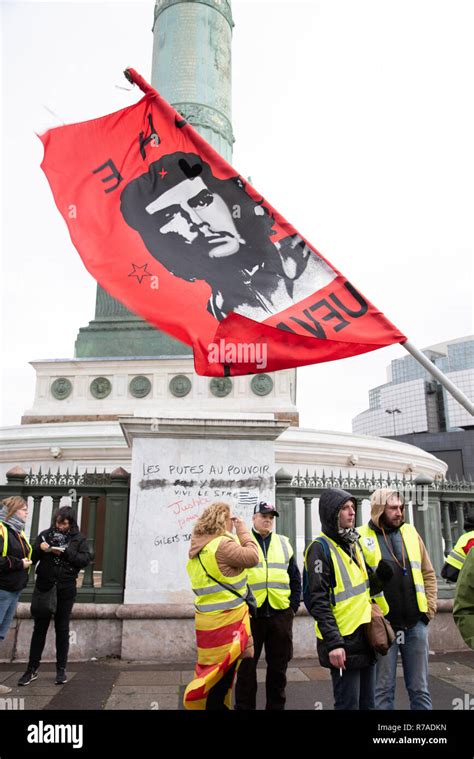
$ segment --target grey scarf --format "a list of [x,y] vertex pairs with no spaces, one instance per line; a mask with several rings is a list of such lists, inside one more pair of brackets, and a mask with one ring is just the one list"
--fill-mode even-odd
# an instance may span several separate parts
[[24,530],[25,526],[25,521],[21,520],[15,513],[11,517],[7,519],[8,511],[6,507],[2,507],[0,511],[0,521],[6,524],[18,533],[20,533]]
[[352,544],[356,542],[360,539],[360,535],[355,528],[338,528],[338,534],[342,541],[349,544]]
[[351,559],[357,563],[356,556],[356,552],[355,546],[357,542],[361,536],[360,535],[355,528],[338,528],[338,534],[342,542],[346,544],[349,549]]

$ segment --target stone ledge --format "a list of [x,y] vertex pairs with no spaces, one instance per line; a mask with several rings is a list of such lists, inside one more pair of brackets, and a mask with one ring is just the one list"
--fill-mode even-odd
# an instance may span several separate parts
[[[155,661],[161,663],[171,663],[179,661],[193,661],[195,654],[194,606],[190,604],[163,605],[155,604],[76,604],[73,611],[71,629],[74,635],[70,650],[70,661],[83,661],[113,656],[132,661]],[[29,613],[29,604],[21,603],[17,609],[17,617],[13,622],[5,640],[0,646],[0,662],[23,661],[28,659],[33,623]],[[452,601],[446,600],[440,603],[440,612],[428,626],[430,652],[441,653],[469,650],[462,640],[450,612]],[[293,628],[294,655],[296,659],[315,659],[316,645],[313,621],[304,608],[299,610]],[[50,625],[43,661],[55,661],[55,644],[54,625]]]
[[[117,611],[121,605],[116,604],[75,603],[71,617],[72,619],[117,619]],[[20,602],[17,607],[16,613],[16,617],[20,619],[31,619],[30,608],[30,603]]]
[[80,414],[76,415],[59,415],[29,416],[25,415],[21,417],[21,425],[40,424],[60,423],[79,422],[115,421],[119,420],[119,414],[95,414],[83,415]]
[[[140,619],[192,619],[194,615],[194,604],[112,604],[76,603],[73,609],[72,619],[129,619],[133,620]],[[437,614],[452,614],[453,608],[453,599],[439,599],[437,605]],[[30,619],[30,603],[20,602],[17,607],[16,617],[20,619]],[[310,617],[303,604],[297,612],[297,617]]]
[[117,607],[116,617],[120,619],[189,619],[194,617],[194,605],[190,604],[124,604]]

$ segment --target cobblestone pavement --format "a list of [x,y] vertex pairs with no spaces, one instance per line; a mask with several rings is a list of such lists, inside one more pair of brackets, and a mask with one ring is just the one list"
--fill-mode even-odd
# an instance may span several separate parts
[[[53,664],[42,665],[38,679],[27,687],[17,687],[17,680],[25,669],[25,664],[0,664],[0,683],[12,687],[12,692],[0,699],[0,709],[49,710],[75,709],[80,710],[182,710],[182,699],[185,687],[192,677],[193,663],[182,663],[159,665],[155,663],[122,661],[114,659],[69,664],[68,683],[62,686],[54,685],[55,669]],[[435,710],[467,709],[474,710],[474,653],[464,652],[430,656],[430,687]],[[328,671],[320,667],[316,660],[293,660],[288,670],[287,708],[300,710],[333,709],[332,689]],[[396,709],[409,709],[409,703],[404,685],[402,669],[399,664],[396,697]],[[265,708],[264,693],[265,667],[259,664],[258,675],[258,709]]]

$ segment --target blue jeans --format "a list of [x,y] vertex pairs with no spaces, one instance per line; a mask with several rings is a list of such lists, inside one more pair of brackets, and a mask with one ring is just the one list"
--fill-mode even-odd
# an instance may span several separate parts
[[400,649],[405,683],[409,697],[411,710],[432,710],[432,703],[428,688],[428,656],[429,652],[428,639],[428,627],[420,620],[414,627],[404,631],[399,631],[397,637],[404,633],[404,642],[394,642],[386,656],[377,656],[377,673],[375,702],[377,710],[394,710],[396,678],[397,654]]
[[375,665],[371,665],[361,669],[347,670],[343,670],[341,677],[339,669],[330,668],[331,673],[335,703],[335,710],[373,710],[375,707],[374,703],[375,683]]
[[14,616],[21,591],[16,591],[12,592],[0,589],[0,641],[5,639],[7,633]]

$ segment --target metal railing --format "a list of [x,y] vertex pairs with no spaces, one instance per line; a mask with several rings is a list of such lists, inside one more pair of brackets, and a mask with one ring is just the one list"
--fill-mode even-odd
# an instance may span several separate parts
[[311,476],[307,470],[303,476],[299,471],[295,476],[281,469],[276,474],[276,503],[280,515],[278,531],[288,536],[292,545],[296,547],[296,499],[302,498],[304,506],[304,527],[305,549],[314,538],[313,529],[314,500],[319,498],[326,488],[339,488],[350,492],[358,501],[356,512],[356,526],[362,524],[361,501],[370,499],[373,492],[380,488],[392,488],[403,494],[406,502],[411,504],[413,523],[422,538],[437,574],[440,597],[452,597],[454,589],[439,576],[446,557],[463,530],[465,516],[474,515],[474,484],[473,480],[445,479],[434,480],[424,474],[413,477],[363,473],[354,472],[349,475],[335,475],[333,471],[329,476],[315,472]]
[[[52,517],[64,497],[68,498],[77,515],[81,510],[81,522],[87,513],[87,526],[86,533],[93,560],[83,573],[78,591],[77,602],[122,603],[124,591],[127,542],[129,491],[130,474],[121,468],[109,473],[86,472],[80,473],[43,472],[39,469],[38,473],[26,472],[20,467],[15,467],[6,474],[7,483],[0,486],[0,500],[15,495],[22,496],[25,500],[32,499],[33,509],[29,539],[32,545],[39,534],[40,514],[44,522],[44,510],[47,506],[47,499],[51,499],[52,505],[48,525],[52,523]],[[34,573],[30,572],[29,582],[21,597],[22,601],[30,602],[34,583]],[[100,556],[100,574],[95,570],[96,556]],[[99,519],[99,504],[103,505]]]

